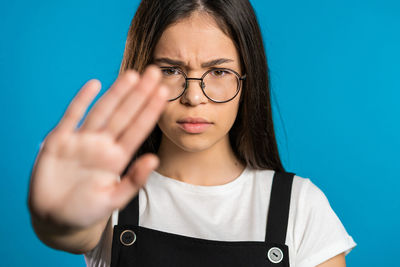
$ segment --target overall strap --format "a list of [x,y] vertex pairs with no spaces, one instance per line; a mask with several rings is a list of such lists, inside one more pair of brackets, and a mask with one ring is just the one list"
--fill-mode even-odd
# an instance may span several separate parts
[[125,208],[119,211],[118,218],[118,225],[128,225],[126,224],[138,226],[139,222],[139,191],[138,193],[128,204]]
[[286,172],[275,172],[272,184],[270,201],[268,214],[267,221],[265,241],[275,243],[281,244],[285,244],[288,221],[291,193],[293,178],[295,174]]

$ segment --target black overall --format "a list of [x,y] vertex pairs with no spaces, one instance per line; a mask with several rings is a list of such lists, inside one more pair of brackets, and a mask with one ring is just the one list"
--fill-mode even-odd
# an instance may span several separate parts
[[224,266],[233,267],[237,266],[254,267],[268,266],[281,267],[289,267],[289,253],[288,248],[285,244],[292,184],[294,174],[285,172],[275,172],[272,184],[270,203],[267,220],[265,242],[259,241],[217,241],[184,236],[138,226],[139,218],[139,206],[138,195],[119,213],[118,224],[114,226],[113,233],[111,267],[124,267],[128,266],[137,267],[195,267]]

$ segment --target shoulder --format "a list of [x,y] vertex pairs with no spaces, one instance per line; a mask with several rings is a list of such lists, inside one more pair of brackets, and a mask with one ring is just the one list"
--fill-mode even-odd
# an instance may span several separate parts
[[[314,213],[320,213],[330,207],[330,204],[324,192],[308,178],[294,174],[291,188],[290,205],[290,217],[295,217],[297,224],[299,220],[311,215]],[[261,192],[260,197],[267,195],[271,196],[273,181],[275,178],[276,171],[272,170],[256,170],[252,170],[253,175],[251,175],[253,181],[252,185],[253,189]]]
[[314,223],[315,225],[327,218],[330,222],[340,223],[340,222],[332,208],[328,199],[324,192],[308,178],[297,175],[294,175],[291,194],[290,212],[292,217],[293,222],[298,230],[301,226],[305,230],[310,223]]
[[[328,201],[324,193],[308,178],[302,177],[296,174],[293,176],[293,180],[291,194],[291,201],[298,204],[295,205],[308,203],[311,204],[318,200]],[[256,186],[261,186],[270,190],[272,185],[273,179],[276,172],[273,170],[258,170],[252,169],[254,180],[258,185]]]
[[314,209],[323,206],[330,205],[328,200],[325,194],[317,185],[312,182],[310,178],[300,177],[302,176],[295,175],[293,179],[292,192],[292,199],[296,201],[298,208],[303,208],[307,207],[310,209]]
[[293,181],[289,220],[288,225],[288,237],[293,247],[296,260],[296,266],[315,266],[343,252],[347,255],[356,245],[353,239],[347,232],[344,226],[332,207],[325,193],[315,184],[310,179],[295,175]]

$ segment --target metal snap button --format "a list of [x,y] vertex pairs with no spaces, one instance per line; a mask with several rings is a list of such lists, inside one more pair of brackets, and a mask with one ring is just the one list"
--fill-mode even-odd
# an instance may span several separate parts
[[274,247],[270,248],[267,254],[269,260],[273,263],[280,263],[283,259],[283,254],[282,250],[277,247]]
[[131,230],[125,230],[121,233],[120,238],[120,240],[123,245],[127,246],[131,246],[136,240],[136,234]]

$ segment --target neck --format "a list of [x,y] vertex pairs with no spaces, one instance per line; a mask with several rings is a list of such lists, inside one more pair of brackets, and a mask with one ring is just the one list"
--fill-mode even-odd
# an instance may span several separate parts
[[227,184],[237,178],[243,171],[245,166],[235,155],[230,145],[228,135],[212,146],[204,150],[200,149],[185,150],[171,142],[171,141],[163,136],[160,147],[157,154],[160,159],[160,164],[156,171],[165,176],[190,184],[207,186]]

